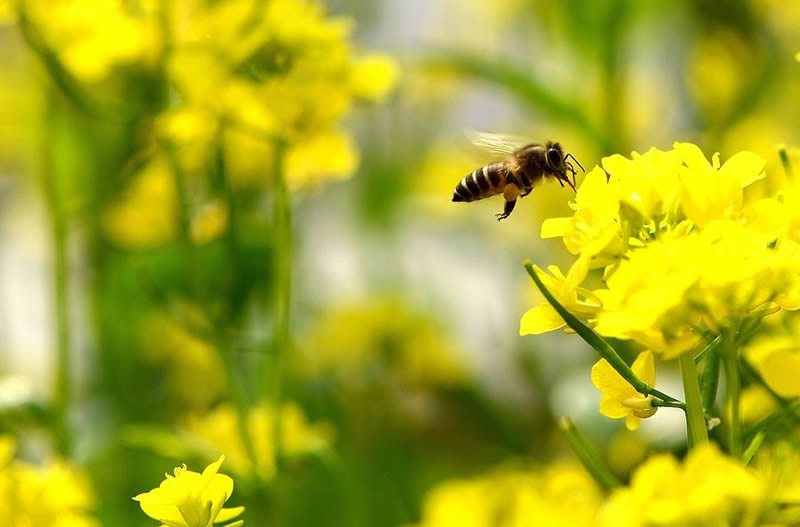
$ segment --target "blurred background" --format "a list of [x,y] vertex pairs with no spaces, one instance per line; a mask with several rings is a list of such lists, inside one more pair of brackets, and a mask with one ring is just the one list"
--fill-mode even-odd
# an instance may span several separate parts
[[[496,158],[469,145],[465,129],[517,134],[535,142],[558,140],[589,170],[604,156],[691,141],[709,154],[753,150],[768,160],[768,177],[778,177],[777,144],[800,144],[800,63],[800,5],[773,0],[625,1],[332,0],[324,4],[299,0],[159,1],[23,0],[0,5],[0,433],[15,438],[17,458],[40,467],[61,458],[86,487],[86,518],[118,527],[154,525],[130,498],[157,485],[163,473],[184,462],[197,471],[224,452],[223,470],[237,481],[231,505],[245,504],[246,525],[402,526],[419,523],[426,494],[439,483],[481,474],[508,463],[541,466],[572,457],[554,423],[569,414],[622,477],[650,450],[668,450],[683,442],[683,416],[666,408],[634,434],[599,415],[588,368],[596,358],[578,339],[560,334],[519,338],[519,316],[538,300],[520,263],[526,257],[542,265],[569,261],[560,241],[538,239],[543,218],[568,215],[571,193],[550,182],[535,190],[506,222],[495,221],[502,199],[452,204],[452,189],[461,177]],[[658,381],[665,391],[680,393],[680,380],[665,369]]]

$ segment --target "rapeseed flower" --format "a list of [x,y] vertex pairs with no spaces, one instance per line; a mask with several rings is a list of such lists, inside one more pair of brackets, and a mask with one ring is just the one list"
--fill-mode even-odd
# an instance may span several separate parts
[[[626,418],[626,428],[632,431],[638,429],[641,419],[653,416],[658,408],[652,407],[652,396],[645,396],[635,390],[605,359],[601,359],[593,366],[591,374],[592,381],[595,387],[603,393],[600,403],[600,414],[613,419]],[[651,386],[655,386],[656,376],[653,355],[651,351],[644,351],[637,357],[632,366],[633,372],[642,380]]]
[[[580,318],[590,320],[602,307],[597,297],[588,290],[577,286],[584,278],[587,270],[583,265],[589,262],[586,258],[577,260],[566,277],[557,266],[553,265],[548,267],[549,274],[534,266],[535,271],[548,289],[563,306]],[[549,331],[558,329],[566,325],[561,317],[549,303],[544,302],[527,311],[523,316],[520,323],[520,335],[539,334]]]
[[602,526],[644,527],[654,525],[669,527],[678,527],[688,525],[729,525],[743,517],[751,517],[758,514],[765,487],[761,481],[735,460],[725,456],[714,444],[705,444],[692,450],[682,464],[670,455],[662,454],[651,457],[634,472],[629,486],[614,491],[602,508],[598,516],[598,524]]
[[423,505],[422,518],[417,527],[513,527],[522,525],[545,526],[564,524],[577,527],[594,525],[593,520],[602,498],[599,487],[580,466],[566,463],[556,463],[539,470],[526,470],[514,468],[500,468],[485,475],[470,479],[446,481],[429,492]]
[[[185,421],[185,430],[195,437],[207,443],[210,450],[224,453],[229,462],[232,471],[241,475],[252,476],[256,475],[264,480],[270,480],[275,476],[277,469],[275,464],[276,450],[275,431],[279,430],[279,454],[289,459],[322,452],[330,448],[335,433],[328,422],[310,423],[302,409],[295,403],[288,402],[283,404],[277,417],[281,421],[276,428],[276,413],[271,405],[263,403],[250,408],[247,413],[245,430],[249,437],[242,439],[239,414],[232,404],[224,404],[207,413],[192,415]],[[248,452],[247,441],[251,442],[252,452]]]
[[[630,160],[616,154],[601,161],[606,172],[598,168],[589,173],[578,191],[573,217],[546,220],[542,227],[542,237],[561,236],[567,249],[578,257],[573,267],[581,269],[603,268],[604,287],[589,294],[597,301],[590,322],[601,335],[632,340],[671,359],[700,346],[705,335],[734,330],[747,320],[778,310],[800,308],[800,246],[789,235],[788,213],[782,199],[790,201],[793,196],[769,197],[753,203],[745,202],[744,189],[764,176],[764,160],[751,152],[740,152],[721,164],[717,154],[709,162],[697,146],[687,143],[675,143],[673,150],[664,152],[653,149],[641,155],[634,153]],[[588,297],[580,285],[586,273],[576,273],[573,280],[547,284],[566,308],[588,322],[583,309],[572,300],[576,296]],[[531,326],[531,317],[538,312],[538,333],[558,328],[557,317],[544,306],[524,315],[525,326]],[[552,315],[553,322],[546,325],[546,314]]]
[[[201,474],[187,469],[185,465],[175,468],[173,475],[166,474],[166,479],[156,488],[146,493],[140,494],[133,498],[140,503],[143,512],[152,518],[172,527],[210,527],[214,523],[222,523],[235,519],[244,511],[244,507],[222,508],[233,492],[234,483],[231,478],[218,472],[225,456],[221,456],[217,461],[207,466]],[[243,519],[227,524],[227,527],[238,527],[244,524]]]
[[39,466],[13,459],[16,443],[13,439],[7,436],[0,436],[0,525],[9,526],[99,527],[99,523],[88,513],[94,505],[94,497],[88,482],[73,467],[62,461],[55,461]]

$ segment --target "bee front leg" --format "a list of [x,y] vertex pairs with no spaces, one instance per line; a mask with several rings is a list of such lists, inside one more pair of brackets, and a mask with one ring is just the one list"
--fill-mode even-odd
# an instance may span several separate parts
[[496,214],[498,221],[500,221],[506,218],[510,215],[514,208],[516,203],[516,198],[505,202],[504,211],[501,213]]

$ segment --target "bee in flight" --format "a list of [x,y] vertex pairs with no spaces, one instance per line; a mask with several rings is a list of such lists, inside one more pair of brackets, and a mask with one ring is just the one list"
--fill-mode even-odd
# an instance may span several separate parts
[[[452,198],[453,202],[470,202],[501,194],[505,200],[504,210],[496,215],[499,221],[508,217],[515,207],[517,198],[523,198],[531,193],[535,185],[545,178],[554,178],[563,186],[567,184],[575,191],[575,183],[576,169],[567,159],[571,159],[585,172],[584,168],[571,153],[564,154],[561,144],[554,142],[543,144],[526,144],[511,136],[473,132],[467,134],[475,144],[496,153],[507,155],[505,160],[492,163],[477,169],[463,178],[456,186]],[[572,175],[571,181],[568,174]]]

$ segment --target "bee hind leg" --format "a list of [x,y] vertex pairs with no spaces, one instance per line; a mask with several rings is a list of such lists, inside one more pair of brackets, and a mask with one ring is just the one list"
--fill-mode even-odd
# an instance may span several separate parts
[[504,211],[501,213],[496,214],[498,221],[500,221],[508,217],[514,209],[516,202],[516,198],[512,200],[508,200],[505,202]]

